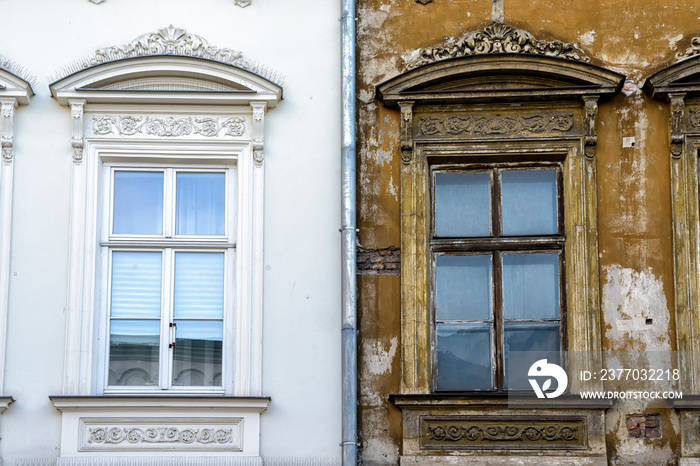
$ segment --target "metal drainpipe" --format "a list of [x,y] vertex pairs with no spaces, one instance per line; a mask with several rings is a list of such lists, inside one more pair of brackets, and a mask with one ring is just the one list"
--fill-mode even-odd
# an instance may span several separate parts
[[357,330],[356,297],[357,293],[356,270],[356,141],[355,72],[355,0],[341,0],[341,35],[342,49],[341,53],[342,97],[342,215],[342,270],[341,274],[342,288],[342,466],[356,466],[358,458],[357,429]]

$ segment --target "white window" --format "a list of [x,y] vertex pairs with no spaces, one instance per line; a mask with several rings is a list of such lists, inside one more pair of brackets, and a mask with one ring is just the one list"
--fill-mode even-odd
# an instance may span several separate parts
[[[66,76],[49,86],[60,104],[71,107],[73,161],[72,166],[68,288],[63,395],[51,398],[62,414],[61,456],[84,456],[90,465],[104,464],[114,452],[127,456],[146,451],[166,456],[224,454],[238,456],[259,456],[260,416],[271,400],[262,393],[262,337],[264,146],[265,113],[282,99],[282,87],[244,68],[238,52],[213,46],[194,50],[192,44],[206,44],[205,40],[172,26],[133,40],[114,61],[105,61],[105,50],[97,51],[93,61],[98,64]],[[218,441],[134,444],[120,438],[107,440],[94,432],[141,430],[144,425],[186,433],[198,429],[222,433]],[[184,55],[161,55],[159,45],[166,42]],[[237,63],[220,61],[228,57]]]
[[106,358],[105,391],[117,393],[127,390],[176,390],[224,392],[224,385],[229,384],[233,373],[230,368],[235,304],[233,283],[235,256],[235,167],[163,166],[148,167],[105,163],[102,178],[107,181],[102,249],[105,300],[106,332],[104,337]]

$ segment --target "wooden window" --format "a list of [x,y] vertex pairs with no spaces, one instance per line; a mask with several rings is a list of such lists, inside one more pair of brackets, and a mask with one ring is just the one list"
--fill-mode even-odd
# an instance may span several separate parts
[[450,165],[434,165],[431,170],[432,213],[430,245],[432,263],[433,355],[433,386],[436,391],[497,390],[523,388],[506,377],[510,351],[536,351],[545,353],[558,362],[560,351],[566,347],[565,329],[564,232],[562,169],[559,163],[512,166],[504,164],[454,166]]

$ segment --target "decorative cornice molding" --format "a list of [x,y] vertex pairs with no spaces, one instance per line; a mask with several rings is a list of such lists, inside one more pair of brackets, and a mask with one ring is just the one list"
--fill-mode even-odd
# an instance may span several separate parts
[[264,147],[264,118],[267,105],[265,102],[251,102],[251,106],[253,109],[253,158],[257,166],[261,166],[264,161],[264,155],[263,151]]
[[587,158],[591,159],[595,157],[597,142],[597,135],[595,127],[598,108],[597,100],[598,100],[597,96],[588,96],[583,98],[584,102],[584,153]]
[[203,58],[235,66],[250,71],[275,82],[283,82],[283,76],[244,57],[241,52],[228,48],[221,48],[211,45],[201,36],[189,33],[184,29],[171,25],[152,33],[148,33],[137,37],[127,44],[97,49],[93,55],[68,66],[61,70],[49,80],[54,81],[92,66],[119,60],[138,57],[162,55],[170,55]]
[[107,135],[115,132],[123,136],[130,136],[144,132],[149,135],[163,137],[179,137],[194,134],[199,134],[206,137],[217,137],[225,129],[224,136],[238,137],[243,135],[245,131],[245,119],[241,117],[231,117],[218,119],[207,117],[193,119],[189,117],[177,118],[172,117],[158,118],[129,115],[123,116],[99,115],[93,117],[92,132],[97,135]]
[[403,56],[407,68],[411,69],[431,63],[451,58],[480,54],[515,53],[524,53],[549,56],[584,62],[590,62],[590,58],[575,44],[554,40],[555,41],[538,40],[529,32],[498,23],[493,23],[482,30],[465,33],[457,39],[450,37],[436,46],[415,50]]
[[14,126],[14,109],[16,101],[13,99],[2,100],[1,107],[2,121],[0,121],[0,145],[2,154],[2,158],[5,163],[11,163],[13,159],[13,148]]
[[[684,133],[683,122],[685,104],[684,100],[685,94],[677,94],[673,93],[668,95],[671,109],[670,120],[670,150],[672,158],[677,158],[681,156],[683,152]],[[695,126],[695,114],[691,111],[690,125]]]
[[72,129],[71,144],[73,151],[73,159],[75,163],[79,163],[83,160],[84,137],[83,119],[85,100],[71,100],[70,102],[72,119]]

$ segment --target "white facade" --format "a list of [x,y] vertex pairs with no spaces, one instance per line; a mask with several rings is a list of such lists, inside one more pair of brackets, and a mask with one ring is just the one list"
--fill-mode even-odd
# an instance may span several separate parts
[[[13,160],[4,162],[1,181],[4,211],[0,245],[9,242],[9,257],[3,248],[0,278],[7,277],[8,299],[0,293],[0,310],[6,309],[6,335],[0,339],[4,354],[0,407],[14,399],[0,416],[0,455],[5,465],[104,464],[251,464],[328,465],[340,463],[340,184],[339,7],[333,2],[288,2],[216,0],[111,0],[95,3],[89,0],[17,0],[3,5],[4,23],[0,53],[36,76],[27,104],[19,97],[12,129]],[[226,294],[231,309],[224,319],[224,374],[220,389],[111,388],[107,379],[109,254],[123,238],[105,233],[109,220],[109,172],[114,169],[211,170],[227,175],[227,236],[208,238],[210,250],[227,251]],[[195,41],[193,57],[144,57],[84,67],[98,49],[123,46],[149,33],[175,35],[184,30]],[[217,49],[242,52],[247,70],[220,63],[224,55],[201,58],[200,40]],[[126,117],[166,124],[166,131],[120,131],[119,124]],[[196,247],[186,239],[166,236],[157,243],[166,250]],[[167,125],[179,119],[195,125],[180,133]]]

